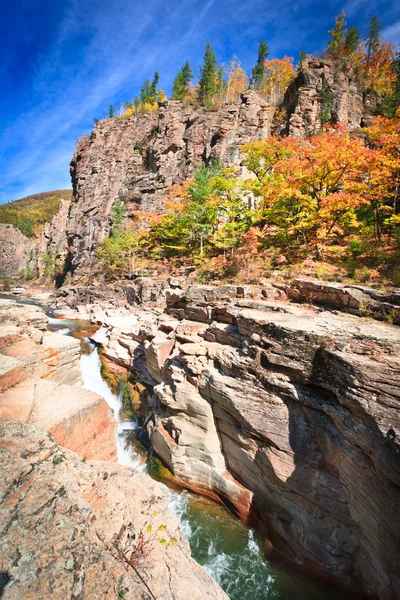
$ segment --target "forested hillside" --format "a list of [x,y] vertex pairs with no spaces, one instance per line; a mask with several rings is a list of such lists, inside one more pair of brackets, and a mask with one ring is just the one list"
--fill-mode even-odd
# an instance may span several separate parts
[[18,228],[22,233],[28,237],[37,237],[43,229],[45,223],[49,222],[58,211],[62,198],[70,202],[72,195],[72,190],[58,190],[31,195],[0,206],[0,223],[4,223],[11,224]]

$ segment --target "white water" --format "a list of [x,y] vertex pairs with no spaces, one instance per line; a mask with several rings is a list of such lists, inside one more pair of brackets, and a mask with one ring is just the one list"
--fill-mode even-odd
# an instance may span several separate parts
[[103,397],[111,408],[118,423],[117,436],[117,455],[119,464],[131,467],[138,471],[142,472],[146,469],[140,456],[130,444],[127,438],[127,432],[131,431],[137,428],[137,423],[130,421],[120,421],[120,412],[122,404],[120,397],[112,392],[108,385],[103,379],[101,375],[101,363],[96,346],[86,340],[91,349],[90,354],[82,354],[80,360],[80,365],[84,383],[84,388],[92,391]]
[[[294,596],[299,600],[324,600],[329,598],[313,588],[298,582],[295,577],[277,571],[265,560],[260,542],[256,538],[253,531],[248,529],[221,507],[210,509],[211,504],[184,491],[177,493],[164,485],[168,498],[170,508],[177,516],[182,534],[189,540],[194,557],[221,586],[232,600],[291,600]],[[129,433],[138,427],[137,423],[121,420],[121,398],[113,393],[101,375],[101,363],[96,346],[86,340],[91,350],[89,354],[81,354],[80,364],[84,382],[84,388],[92,391],[103,397],[113,411],[118,424],[117,437],[117,454],[119,463],[140,472],[145,471],[146,466],[144,461],[129,438]],[[57,333],[64,334],[74,329],[74,322],[57,319],[48,319],[51,324],[61,326]],[[340,600],[340,596],[335,595],[328,599]]]

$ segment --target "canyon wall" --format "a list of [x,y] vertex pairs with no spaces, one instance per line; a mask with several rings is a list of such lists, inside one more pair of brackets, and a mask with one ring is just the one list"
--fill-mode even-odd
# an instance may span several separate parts
[[[266,547],[314,573],[329,576],[343,584],[382,600],[395,600],[400,584],[400,528],[397,516],[400,499],[400,444],[386,436],[391,427],[400,432],[400,332],[397,326],[321,307],[289,303],[288,297],[306,298],[313,288],[316,301],[356,313],[361,299],[371,299],[375,311],[385,310],[390,302],[391,311],[400,309],[399,297],[379,297],[369,289],[298,281],[290,290],[279,284],[262,286],[187,286],[175,278],[168,285],[160,286],[159,304],[146,304],[125,310],[95,305],[88,309],[93,319],[103,324],[93,339],[102,345],[106,358],[128,369],[153,392],[153,416],[148,426],[153,448],[184,485],[207,495],[219,497],[244,520],[257,519],[268,540]],[[166,312],[162,306],[162,296],[166,297]]]
[[[297,76],[287,90],[283,102],[286,114],[282,122],[276,122],[275,107],[252,89],[243,93],[239,104],[226,106],[218,111],[209,111],[202,107],[186,106],[181,102],[169,100],[161,104],[157,112],[102,120],[95,124],[92,134],[79,139],[71,164],[71,175],[73,186],[73,200],[71,204],[62,203],[59,213],[46,228],[34,248],[34,262],[42,275],[41,258],[47,252],[64,260],[59,285],[67,272],[79,270],[82,275],[89,272],[97,246],[109,234],[111,227],[111,208],[117,199],[123,200],[131,217],[162,212],[168,187],[188,178],[200,163],[208,164],[215,159],[220,159],[225,166],[237,165],[241,174],[247,175],[241,163],[240,145],[268,136],[273,132],[303,137],[320,129],[324,100],[323,90],[328,90],[330,121],[344,125],[351,131],[359,131],[370,117],[357,88],[357,81],[348,65],[325,59],[318,59],[308,56],[303,62]],[[0,255],[0,265],[4,271],[14,275],[28,264],[27,257],[32,256],[32,241],[19,239],[23,235],[0,227],[5,247]],[[6,240],[19,247],[12,260]]]
[[163,211],[164,199],[169,187],[189,177],[195,168],[202,163],[208,164],[217,157],[227,166],[239,163],[240,145],[269,135],[273,111],[264,100],[252,90],[243,94],[241,104],[227,107],[217,112],[212,112],[200,107],[185,106],[181,101],[167,101],[161,104],[158,112],[124,118],[117,118],[100,121],[94,126],[92,135],[79,140],[71,165],[74,196],[69,215],[67,230],[68,241],[72,257],[72,269],[89,267],[96,247],[109,232],[111,226],[110,213],[112,205],[118,198],[124,201],[130,215],[140,213],[158,213]]

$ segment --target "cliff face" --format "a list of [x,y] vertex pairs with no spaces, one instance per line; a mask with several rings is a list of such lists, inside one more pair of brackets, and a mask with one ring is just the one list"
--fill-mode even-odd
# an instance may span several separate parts
[[218,158],[227,166],[239,163],[240,144],[269,135],[272,111],[265,101],[251,90],[244,94],[240,105],[228,107],[221,112],[209,112],[202,108],[185,107],[181,102],[168,101],[161,105],[159,113],[142,115],[120,119],[110,119],[98,122],[95,126],[92,135],[79,140],[71,165],[74,196],[69,215],[67,233],[73,269],[90,265],[94,250],[110,230],[110,209],[118,197],[124,201],[130,213],[141,211],[146,213],[162,212],[164,197],[169,186],[186,179],[201,162],[208,164],[213,158]]
[[370,304],[371,315],[387,308],[399,311],[399,297],[378,296],[374,290],[298,281],[290,290],[282,286],[187,286],[174,279],[165,290],[167,310],[144,305],[121,315],[121,310],[93,308],[91,316],[105,326],[94,336],[108,358],[134,372],[140,380],[153,388],[155,421],[149,428],[154,450],[189,488],[222,498],[245,520],[255,514],[263,523],[269,545],[312,572],[326,573],[348,586],[353,585],[382,600],[395,600],[399,589],[400,529],[397,516],[400,499],[400,446],[385,436],[391,427],[400,432],[400,333],[396,326],[351,315],[288,302],[286,297],[309,298],[357,313],[360,303]]
[[61,200],[59,209],[50,222],[46,223],[42,232],[38,238],[30,238],[26,236],[18,229],[11,225],[5,224],[0,224],[0,275],[15,277],[23,271],[28,271],[34,276],[43,274],[43,266],[42,259],[45,254],[49,254],[62,264],[66,258],[68,250],[66,233],[70,202],[66,200]]
[[[207,111],[203,108],[186,107],[179,101],[165,101],[157,112],[125,118],[104,119],[96,124],[91,135],[79,139],[71,164],[73,199],[71,206],[64,202],[52,223],[47,225],[34,250],[34,262],[40,269],[40,257],[47,252],[65,259],[65,271],[78,269],[83,274],[90,269],[95,249],[109,232],[111,225],[110,213],[112,205],[118,198],[124,201],[130,214],[162,212],[166,193],[169,187],[189,177],[198,165],[219,158],[225,166],[241,165],[240,146],[253,140],[266,137],[273,131],[278,133],[285,132],[293,136],[304,136],[320,129],[323,112],[332,122],[342,124],[351,131],[358,131],[369,118],[351,70],[328,59],[315,59],[309,56],[303,62],[297,76],[285,94],[284,105],[287,111],[287,123],[274,123],[274,107],[250,89],[242,95],[241,104],[228,106],[218,112]],[[17,247],[15,260],[4,250],[0,262],[4,270],[14,274],[27,265],[27,257],[31,256],[31,242],[18,236],[11,241],[12,231],[0,229],[0,235]]]
[[321,121],[344,125],[350,131],[359,131],[362,126],[366,125],[370,116],[365,109],[362,96],[358,88],[356,78],[350,67],[343,62],[339,63],[329,59],[318,59],[308,56],[303,62],[298,75],[287,90],[284,101],[289,113],[288,135],[302,137],[313,133],[321,128]]
[[29,239],[18,229],[11,225],[7,224],[0,224],[0,276],[17,276],[21,270],[28,268],[36,269],[37,259],[37,245],[36,240]]

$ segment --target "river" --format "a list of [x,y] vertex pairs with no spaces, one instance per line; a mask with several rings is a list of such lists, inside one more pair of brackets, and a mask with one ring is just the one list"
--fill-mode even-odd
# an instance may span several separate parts
[[[333,600],[345,600],[352,597],[326,585],[320,585],[308,578],[301,575],[284,565],[280,565],[265,558],[260,537],[222,506],[210,500],[184,490],[172,489],[164,486],[169,498],[169,506],[179,519],[181,531],[188,538],[193,556],[213,577],[225,591],[231,600]],[[49,330],[81,338],[83,346],[80,362],[85,388],[93,391],[104,397],[113,411],[118,422],[117,443],[119,463],[142,472],[147,470],[147,456],[143,448],[136,442],[135,431],[139,426],[137,422],[129,419],[122,410],[122,404],[120,399],[102,378],[100,358],[96,347],[85,338],[89,323],[57,319],[49,317]]]

